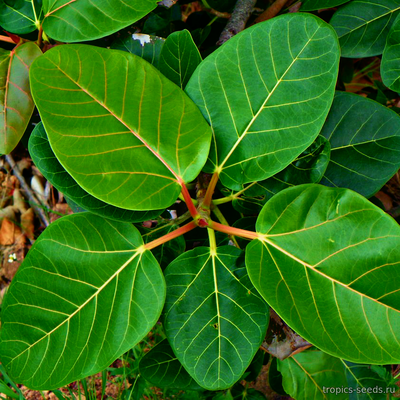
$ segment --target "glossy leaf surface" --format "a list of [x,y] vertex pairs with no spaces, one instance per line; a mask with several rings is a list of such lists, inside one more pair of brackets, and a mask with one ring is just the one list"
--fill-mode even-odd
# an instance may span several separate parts
[[41,4],[43,0],[2,0],[0,3],[0,26],[5,30],[17,34],[26,34],[38,29],[42,15]]
[[165,339],[143,356],[140,362],[140,372],[143,377],[150,382],[158,387],[163,388],[165,387],[184,390],[205,390],[195,382],[181,364],[174,354],[172,349],[167,340]]
[[162,49],[166,40],[161,37],[138,33],[138,34],[129,35],[128,37],[118,39],[112,44],[111,48],[118,50],[126,51],[142,58],[153,65],[158,69],[159,58],[160,60],[161,49]]
[[349,400],[359,400],[363,399],[370,400],[386,400],[390,393],[394,394],[398,388],[395,384],[390,384],[391,374],[383,366],[373,365],[374,366],[359,364],[355,364],[347,361],[341,360],[346,374],[348,385],[354,391],[349,396]]
[[36,166],[47,180],[57,189],[80,207],[95,214],[118,221],[127,222],[139,222],[158,217],[163,210],[147,211],[134,211],[118,208],[104,202],[94,197],[81,188],[71,176],[63,167],[55,156],[51,148],[44,128],[41,121],[34,129],[29,139],[29,152]]
[[303,0],[302,3],[300,10],[303,11],[313,11],[328,8],[335,7],[343,4],[349,2],[349,0]]
[[256,25],[235,36],[205,59],[199,66],[186,87],[186,91],[199,107],[212,126],[214,139],[206,172],[218,171],[223,184],[232,190],[241,190],[244,183],[266,179],[283,169],[314,141],[322,126],[331,104],[338,70],[339,50],[336,35],[329,25],[312,15],[292,13]]
[[339,9],[333,16],[330,22],[338,34],[341,50],[342,57],[349,57],[353,58],[364,57],[368,57],[382,54],[390,28],[399,12],[400,12],[400,3],[396,0],[354,0]]
[[167,297],[164,312],[164,326],[167,337],[176,356],[195,380],[203,387],[210,390],[224,389],[233,385],[242,375],[250,363],[264,338],[268,323],[268,308],[250,283],[246,271],[241,251],[233,246],[222,246],[214,254],[209,248],[199,247],[185,253],[170,264],[165,271],[165,277],[167,284]]
[[131,348],[144,337],[157,321],[163,306],[165,295],[165,283],[160,267],[150,252],[142,249],[142,240],[138,231],[130,224],[110,221],[89,213],[81,213],[62,218],[51,224],[35,243],[12,282],[2,306],[2,321],[0,349],[1,361],[13,379],[35,389],[59,387],[104,369],[116,358]]
[[56,40],[66,42],[77,42],[91,40],[106,36],[123,28],[142,18],[157,6],[157,0],[130,0],[129,2],[122,0],[110,0],[98,2],[94,2],[90,0],[43,0],[43,9],[44,15],[43,28],[47,35]]
[[389,88],[396,92],[400,92],[400,14],[399,14],[393,24],[389,32],[387,39],[386,45],[382,56],[381,67],[381,74],[383,83]]
[[397,363],[400,359],[399,329],[400,325],[400,271],[400,228],[394,220],[359,194],[346,189],[329,188],[318,185],[301,185],[278,193],[264,207],[257,220],[256,228],[261,238],[254,240],[246,247],[246,265],[253,284],[271,306],[289,326],[305,339],[327,353],[354,362],[378,364]]
[[28,42],[15,48],[11,51],[0,49],[0,154],[8,154],[13,150],[20,140],[24,133],[34,109],[34,104],[31,96],[29,82],[29,69],[32,62],[42,54],[38,46],[32,42]]
[[[349,400],[349,395],[340,389],[348,386],[344,369],[341,360],[331,356],[317,349],[314,348],[289,357],[283,361],[277,360],[279,371],[282,373],[284,390],[293,398],[297,400],[307,400],[311,399],[320,400]],[[338,393],[335,392],[338,387]],[[332,393],[329,389],[333,389]]]
[[196,68],[202,60],[198,49],[195,44],[189,31],[184,30],[182,31],[175,32],[169,35],[161,52],[159,67],[160,71],[169,79],[183,89],[184,89],[186,85]]
[[211,133],[208,125],[195,105],[182,91],[148,63],[139,57],[120,51],[97,48],[85,45],[58,46],[45,53],[31,68],[31,84],[33,95],[54,152],[62,165],[85,190],[101,200],[118,207],[134,210],[151,210],[165,208],[172,204],[180,193],[182,182],[188,182],[196,178],[207,158]]
[[330,112],[321,133],[331,143],[331,158],[321,184],[329,186],[346,187],[358,192],[364,196],[369,197],[376,193],[397,171],[400,167],[400,115],[374,101],[358,95],[342,92],[337,92]]

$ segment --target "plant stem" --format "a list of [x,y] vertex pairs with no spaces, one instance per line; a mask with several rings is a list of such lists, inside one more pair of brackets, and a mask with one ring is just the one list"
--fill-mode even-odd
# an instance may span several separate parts
[[226,197],[218,199],[213,200],[213,204],[216,205],[218,205],[226,203],[238,198],[239,196],[249,189],[249,188],[258,183],[259,182],[254,182],[248,186],[240,191],[236,193]]
[[209,240],[210,250],[211,255],[216,255],[217,253],[217,247],[216,243],[215,232],[213,229],[207,228]]
[[145,250],[150,250],[169,241],[186,233],[192,230],[197,227],[196,222],[192,221],[187,224],[171,232],[144,245]]
[[247,22],[250,17],[255,5],[257,0],[238,0],[235,6],[230,19],[222,32],[218,41],[216,45],[221,45],[238,33],[244,29]]
[[214,172],[209,185],[206,192],[204,199],[202,203],[202,208],[207,209],[209,210],[212,199],[213,194],[217,183],[219,178],[219,174],[216,172]]
[[0,35],[0,41],[6,42],[10,43],[15,44],[15,43],[10,37],[2,35]]
[[[220,222],[221,223],[229,227],[229,223],[228,222],[222,213],[216,205],[213,209],[213,212]],[[234,243],[237,248],[241,248],[236,240],[235,236],[231,235],[229,235],[230,240]]]
[[209,226],[213,229],[227,234],[246,238],[251,239],[256,239],[260,237],[260,236],[261,235],[256,232],[241,229],[224,225],[216,222],[214,221],[210,221]]
[[42,25],[41,24],[39,30],[38,35],[38,39],[37,43],[40,49],[42,47],[42,43],[43,29]]
[[185,184],[182,184],[182,194],[185,202],[192,217],[196,220],[197,220],[200,218],[200,214],[198,212],[196,208]]
[[274,17],[278,14],[288,1],[289,0],[276,0],[271,6],[260,15],[256,18],[255,23],[257,23],[268,20]]

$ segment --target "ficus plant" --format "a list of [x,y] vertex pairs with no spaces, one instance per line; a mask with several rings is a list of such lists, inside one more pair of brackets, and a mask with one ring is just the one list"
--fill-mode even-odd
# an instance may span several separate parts
[[[134,23],[156,8],[157,1],[111,0],[99,4],[86,0],[0,1],[0,25],[14,37],[38,30],[38,43],[21,40],[13,50],[1,52],[2,106],[1,153],[9,153],[21,139],[35,105],[41,118],[29,138],[29,153],[42,174],[80,211],[53,222],[37,239],[14,278],[1,305],[0,360],[12,379],[34,389],[53,389],[101,371],[136,344],[161,320],[166,339],[141,358],[141,376],[158,386],[197,391],[226,391],[233,398],[257,398],[258,392],[244,392],[237,382],[251,375],[251,366],[260,365],[260,347],[265,340],[271,311],[306,342],[308,350],[272,362],[270,370],[281,376],[284,390],[295,398],[349,398],[349,392],[326,392],[323,387],[371,388],[373,382],[384,390],[395,382],[383,365],[400,363],[400,229],[396,221],[369,200],[400,168],[400,116],[384,103],[335,88],[340,86],[339,63],[341,56],[349,58],[383,55],[381,69],[386,92],[400,91],[400,7],[395,0],[353,0],[334,11],[330,23],[314,15],[316,10],[339,6],[346,1],[304,0],[301,12],[286,13],[246,28],[203,59],[188,30],[172,32],[166,39],[137,33],[115,41],[108,49],[78,42],[104,37]],[[154,26],[154,17],[152,12],[143,26]],[[187,207],[177,214],[176,204]],[[235,2],[226,2],[231,11]]]

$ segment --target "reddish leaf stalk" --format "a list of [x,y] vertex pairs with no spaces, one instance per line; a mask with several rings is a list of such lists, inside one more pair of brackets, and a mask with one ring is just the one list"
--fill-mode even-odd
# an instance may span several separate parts
[[183,182],[182,185],[182,194],[189,211],[192,217],[196,220],[200,219],[200,215],[197,210],[195,206],[187,188],[185,184]]
[[217,183],[219,178],[219,174],[216,172],[214,172],[209,185],[206,192],[202,205],[202,208],[207,209],[209,210],[212,199],[213,194]]
[[40,49],[42,45],[42,44],[43,28],[41,24],[39,30],[38,35],[38,39],[37,43]]
[[144,245],[145,250],[150,250],[154,248],[178,237],[192,230],[197,227],[197,224],[193,221],[192,221],[187,224],[171,232]]
[[256,232],[241,229],[221,224],[211,220],[209,226],[213,229],[227,234],[246,238],[251,239],[256,239],[260,237],[260,235]]
[[10,43],[15,44],[14,40],[11,38],[7,36],[1,35],[0,36],[0,41],[6,42]]

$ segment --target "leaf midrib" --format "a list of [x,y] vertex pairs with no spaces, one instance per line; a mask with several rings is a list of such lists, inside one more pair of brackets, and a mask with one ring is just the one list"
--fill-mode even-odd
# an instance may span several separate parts
[[[315,272],[324,278],[343,287],[348,290],[352,291],[363,298],[367,298],[372,301],[386,308],[396,312],[400,314],[400,311],[367,295],[356,290],[347,285],[342,282],[335,279],[315,268],[315,266],[311,265],[300,259],[265,237],[257,239],[266,247],[264,243],[268,244],[295,261],[300,264]],[[366,240],[375,239],[379,239],[377,238],[369,238]],[[356,246],[362,242],[351,245]],[[347,248],[344,248],[339,250],[342,251]],[[276,266],[280,272],[278,264]]]
[[[374,22],[379,19],[384,17],[399,10],[400,10],[400,6],[398,7],[383,14],[382,14],[375,18],[367,21],[361,25],[360,25],[354,29],[348,30],[347,32],[340,36],[338,35],[339,38],[341,38],[347,35],[349,35],[361,28],[365,27],[365,26]],[[375,5],[377,5],[374,3],[370,3]],[[344,14],[343,14],[343,16],[348,16]],[[354,17],[353,15],[350,17]]]
[[[286,70],[277,81],[275,85],[269,93],[265,100],[259,108],[257,112],[250,121],[246,127],[244,131],[233,146],[220,165],[216,166],[215,172],[221,173],[225,164],[229,159],[241,142],[246,136],[249,130],[260,114],[264,110],[265,106],[286,75],[290,70],[296,61],[297,63],[299,57],[313,39],[316,34],[321,28],[319,26],[316,30],[293,60]],[[275,64],[272,57],[272,64],[275,65]],[[272,55],[272,47],[270,53]]]
[[58,325],[35,342],[22,351],[22,352],[10,360],[10,364],[16,359],[23,355],[27,351],[29,350],[40,342],[45,338],[49,336],[56,331],[67,322],[68,322],[89,303],[92,299],[97,297],[106,286],[127,267],[138,255],[141,258],[138,260],[138,264],[140,263],[143,252],[136,249],[135,254],[131,257],[107,280],[80,306],[63,321]]
[[[108,113],[116,119],[123,125],[152,153],[168,170],[175,178],[177,183],[181,186],[184,184],[183,179],[177,174],[175,172],[161,156],[138,134],[121,118],[116,115],[113,111],[102,102],[94,96],[87,90],[84,88],[70,76],[57,65],[52,59],[48,58],[49,63],[50,62],[63,74],[81,90],[94,100],[98,104],[104,108]],[[125,58],[127,62],[127,72],[129,69],[129,61]],[[80,61],[80,55],[78,54],[79,59]]]

